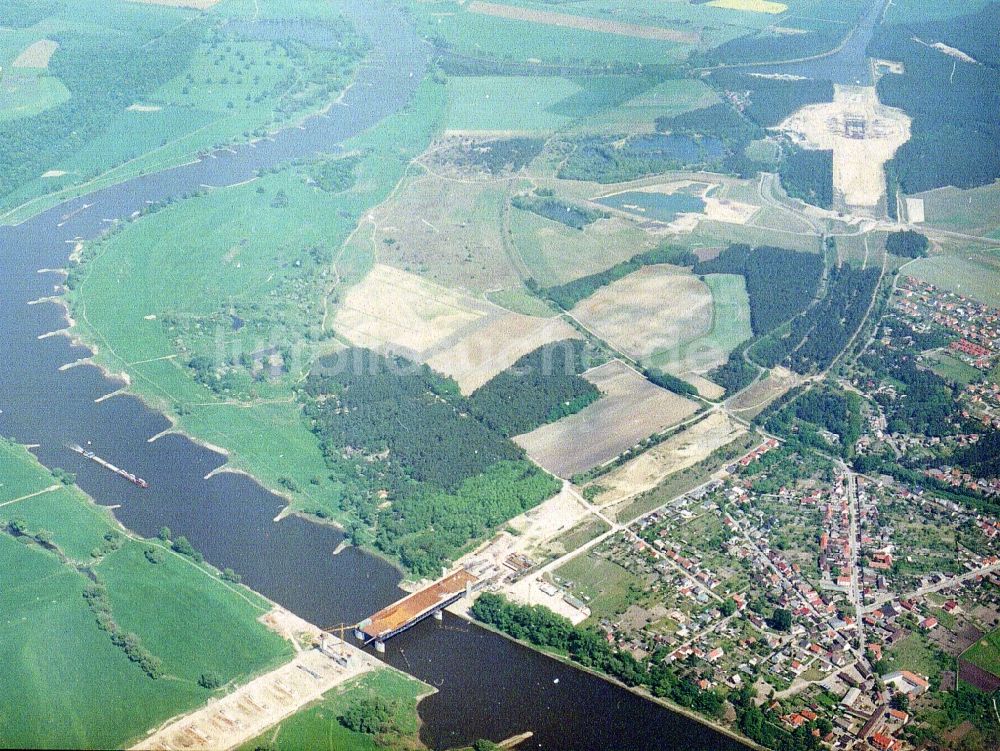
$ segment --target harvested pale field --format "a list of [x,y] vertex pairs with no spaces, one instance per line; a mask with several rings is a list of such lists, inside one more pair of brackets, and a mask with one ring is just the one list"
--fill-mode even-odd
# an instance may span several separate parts
[[915,198],[907,197],[905,200],[906,213],[908,221],[912,224],[923,223],[925,220],[925,211],[924,200],[920,198]]
[[788,5],[770,0],[713,0],[707,4],[712,7],[767,14],[781,14],[788,10]]
[[430,282],[415,275],[384,265],[376,265],[363,281],[350,289],[334,319],[334,329],[355,345],[400,355],[424,363],[456,380],[464,393],[470,393],[526,354],[549,342],[580,337],[574,328],[559,318],[543,318],[518,314]]
[[654,354],[674,349],[709,332],[712,326],[713,302],[710,288],[695,277],[668,266],[648,266],[600,289],[572,309],[572,315],[598,336],[636,360],[644,360]]
[[169,7],[187,8],[199,10],[205,10],[210,8],[217,4],[220,0],[128,0],[128,2],[157,5]]
[[901,110],[884,106],[878,100],[875,88],[836,85],[833,103],[810,105],[801,109],[783,122],[777,129],[787,132],[805,148],[833,151],[833,179],[836,201],[844,208],[874,209],[885,197],[886,189],[883,165],[892,158],[898,148],[910,139],[910,118]]
[[725,392],[724,388],[702,376],[689,372],[679,374],[680,377],[698,389],[700,395],[708,399],[717,399],[723,396]]
[[611,506],[654,487],[660,483],[668,476],[692,466],[705,459],[713,452],[746,432],[745,428],[722,412],[714,412],[704,419],[596,480],[590,484],[606,489],[593,499],[593,503],[601,507]]
[[148,113],[161,111],[162,107],[155,105],[146,105],[135,103],[126,108],[130,112]]
[[770,403],[800,383],[800,376],[786,368],[779,366],[772,369],[768,376],[756,382],[727,402],[727,408],[737,416],[743,419],[750,420],[763,410]]
[[744,225],[760,211],[760,206],[740,202],[722,198],[709,197],[705,197],[705,216],[709,219],[721,222]]
[[640,374],[618,359],[583,374],[602,392],[602,397],[578,413],[514,438],[539,465],[559,476],[567,478],[611,460],[649,436],[679,422],[697,410],[695,403],[652,384]]
[[475,0],[467,6],[469,11],[486,15],[547,25],[653,40],[692,44],[699,42],[699,35],[691,32],[684,32],[665,28],[618,22],[548,11],[543,11]]
[[470,393],[483,385],[499,372],[511,366],[521,357],[550,342],[581,337],[575,329],[559,317],[545,319],[513,313],[505,313],[489,317],[488,322],[463,336],[448,348],[438,351],[426,360],[427,364],[440,372],[448,374],[457,381],[463,393]]
[[422,353],[467,326],[480,320],[486,313],[473,301],[458,293],[392,267],[380,264],[373,267],[363,281],[350,289],[335,317],[334,329],[348,338],[353,344],[374,349],[386,348],[419,360]]
[[25,68],[44,69],[48,67],[49,61],[59,46],[57,42],[50,40],[40,40],[35,42],[23,50],[12,62],[12,67],[19,68]]

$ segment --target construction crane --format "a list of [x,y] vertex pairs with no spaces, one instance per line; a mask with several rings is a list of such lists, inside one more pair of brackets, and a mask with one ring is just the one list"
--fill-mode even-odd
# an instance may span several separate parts
[[343,623],[334,626],[330,626],[322,629],[323,633],[321,637],[327,635],[339,634],[340,643],[337,652],[342,658],[347,659],[347,652],[345,648],[346,640],[346,634],[353,630],[354,626]]

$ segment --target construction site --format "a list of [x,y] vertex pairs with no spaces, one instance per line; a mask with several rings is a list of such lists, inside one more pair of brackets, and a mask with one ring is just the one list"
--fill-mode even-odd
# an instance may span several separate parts
[[834,102],[810,105],[801,109],[783,122],[777,129],[787,134],[796,144],[806,149],[829,150],[833,152],[834,209],[863,216],[880,216],[885,213],[886,187],[884,164],[892,158],[898,148],[910,139],[910,118],[900,110],[881,105],[874,87],[835,86]]

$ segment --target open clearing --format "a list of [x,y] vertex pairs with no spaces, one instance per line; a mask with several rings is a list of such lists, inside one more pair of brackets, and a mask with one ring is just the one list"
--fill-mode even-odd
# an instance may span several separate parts
[[517,7],[474,0],[467,8],[472,12],[509,19],[567,28],[571,28],[645,39],[693,44],[700,40],[697,34],[658,27],[616,22],[568,14]]
[[556,317],[546,319],[514,313],[450,290],[411,274],[385,265],[376,265],[363,281],[349,291],[335,318],[334,328],[356,345],[386,351],[425,363],[456,380],[464,393],[470,393],[523,356],[546,343],[580,336],[570,325]]
[[874,209],[885,197],[886,188],[883,166],[910,137],[910,118],[901,110],[884,106],[878,100],[875,88],[836,85],[833,102],[806,106],[780,124],[777,129],[788,133],[806,149],[833,150],[833,178],[836,201],[848,208]]
[[729,443],[746,432],[745,428],[721,412],[715,412],[676,435],[646,451],[623,465],[588,484],[603,489],[592,501],[601,508],[612,506],[639,493],[652,489],[666,477],[696,464],[706,458],[715,450]]
[[713,317],[712,295],[708,286],[693,276],[682,273],[675,267],[663,265],[646,267],[600,289],[572,309],[572,315],[601,338],[636,360],[644,360],[655,354],[677,349],[681,344],[708,334],[711,329]]
[[786,368],[779,366],[772,369],[770,373],[727,402],[727,407],[740,418],[750,420],[763,410],[770,403],[797,385],[800,380],[799,376]]
[[57,42],[50,40],[40,40],[27,47],[12,63],[12,67],[19,68],[27,68],[44,69],[48,67],[49,61],[59,46]]
[[506,187],[498,183],[459,181],[430,176],[415,179],[401,187],[390,200],[371,212],[378,226],[375,232],[377,256],[380,261],[414,273],[448,287],[454,287],[480,293],[501,288],[520,288],[521,280],[505,251],[501,230]]
[[615,360],[583,374],[602,392],[602,397],[578,413],[514,438],[539,465],[559,476],[567,478],[611,460],[640,441],[679,422],[697,410],[695,403],[652,384],[640,374],[619,360]]

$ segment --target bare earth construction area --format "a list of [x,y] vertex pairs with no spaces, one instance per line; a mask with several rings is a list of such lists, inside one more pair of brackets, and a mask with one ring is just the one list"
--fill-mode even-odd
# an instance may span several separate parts
[[835,208],[873,210],[885,199],[886,186],[883,166],[910,137],[910,118],[901,110],[884,106],[878,100],[875,88],[837,85],[833,103],[810,105],[798,111],[780,125],[779,129],[788,133],[806,149],[833,150],[833,179],[835,194]]
[[580,412],[514,438],[540,466],[561,477],[568,478],[613,459],[642,440],[679,422],[697,410],[695,403],[652,384],[640,374],[618,359],[583,374],[602,392],[602,397]]
[[334,328],[356,345],[391,352],[426,364],[456,380],[464,393],[470,393],[526,354],[549,342],[579,337],[574,329],[559,318],[540,318],[517,314],[440,286],[409,273],[385,265],[376,265],[364,280],[350,290],[336,316]]

